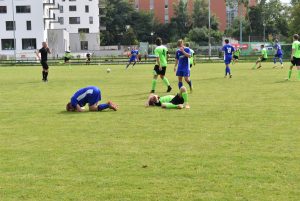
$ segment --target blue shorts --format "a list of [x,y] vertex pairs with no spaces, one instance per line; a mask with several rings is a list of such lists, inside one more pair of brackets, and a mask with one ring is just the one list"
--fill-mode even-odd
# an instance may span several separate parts
[[181,77],[190,77],[190,70],[186,71],[187,70],[182,71],[184,70],[177,70],[176,75],[176,76]]
[[231,63],[232,57],[233,56],[227,56],[225,57],[224,58],[224,63],[227,65]]
[[275,54],[274,57],[278,58],[282,58],[284,56],[281,54]]
[[133,62],[136,61],[136,57],[130,57],[130,58],[129,62]]

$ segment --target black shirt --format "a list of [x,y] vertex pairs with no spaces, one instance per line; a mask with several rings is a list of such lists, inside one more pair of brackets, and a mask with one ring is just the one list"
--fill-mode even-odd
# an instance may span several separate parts
[[41,54],[41,61],[47,61],[47,56],[50,51],[49,48],[44,48],[44,47],[39,50],[39,51]]

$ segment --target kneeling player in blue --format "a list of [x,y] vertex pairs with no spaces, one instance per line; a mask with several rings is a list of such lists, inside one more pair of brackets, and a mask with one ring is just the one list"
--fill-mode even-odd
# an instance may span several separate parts
[[[182,81],[183,77],[188,84],[190,88],[190,90],[191,92],[193,88],[192,86],[192,82],[190,79],[190,61],[191,53],[190,48],[184,46],[183,40],[179,39],[177,43],[178,49],[176,52],[176,59],[174,69],[175,73],[176,71],[176,75],[178,78],[178,88],[180,89],[183,85]],[[177,66],[178,64],[178,68],[177,70]]]
[[98,103],[101,99],[101,92],[99,88],[94,86],[90,86],[78,90],[71,98],[71,102],[70,102],[66,105],[66,109],[67,111],[71,111],[84,112],[83,106],[84,107],[87,103],[89,106],[89,111],[101,111],[108,108],[114,110],[115,112],[118,108],[118,106],[117,105],[110,101],[104,104],[99,104],[98,106]]
[[152,106],[156,106],[167,109],[182,109],[184,108],[189,109],[190,107],[188,103],[188,97],[187,90],[183,85],[180,89],[180,92],[176,95],[169,95],[163,96],[161,97],[155,94],[150,94],[147,101],[145,105],[147,107]]
[[272,68],[276,68],[277,66],[276,61],[277,63],[277,57],[281,65],[281,68],[283,68],[283,62],[282,57],[283,59],[283,53],[281,47],[281,46],[276,38],[275,42],[275,46],[274,47],[276,51],[276,54],[275,54],[273,59],[274,63],[274,67]]
[[225,71],[225,75],[224,77],[226,78],[228,74],[230,79],[231,77],[232,79],[232,76],[231,71],[229,65],[230,64],[232,59],[232,55],[235,50],[233,46],[229,44],[229,40],[227,39],[225,39],[225,44],[222,49],[222,50],[224,53],[224,62],[226,67]]

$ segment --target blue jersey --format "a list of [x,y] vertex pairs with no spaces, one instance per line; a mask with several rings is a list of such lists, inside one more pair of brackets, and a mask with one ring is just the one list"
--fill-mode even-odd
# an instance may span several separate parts
[[234,47],[229,44],[227,44],[223,46],[222,51],[224,51],[225,58],[227,56],[232,56],[233,52],[235,51]]
[[80,89],[72,96],[71,101],[72,106],[75,107],[77,106],[77,103],[81,107],[85,106],[87,104],[90,106],[95,104],[99,101],[101,100],[101,93],[99,88],[94,86],[90,86],[85,88]]
[[[183,54],[180,50],[177,50],[176,53],[176,58],[178,61],[178,71],[189,71],[190,69],[190,59]],[[184,50],[187,54],[191,54],[190,48],[186,47],[185,46]]]
[[139,54],[138,50],[131,50],[131,58],[134,58],[135,59],[138,55]]
[[278,43],[276,43],[274,47],[277,51],[276,50],[276,55],[282,55],[282,49],[280,44]]

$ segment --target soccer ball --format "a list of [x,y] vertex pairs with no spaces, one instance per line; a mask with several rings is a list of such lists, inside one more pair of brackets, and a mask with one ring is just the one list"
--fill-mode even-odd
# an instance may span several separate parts
[[109,68],[107,68],[107,73],[110,73],[111,71],[111,69]]

